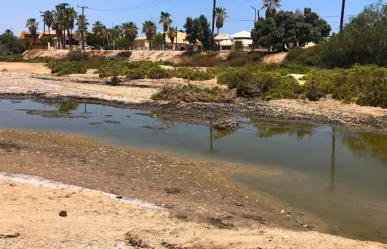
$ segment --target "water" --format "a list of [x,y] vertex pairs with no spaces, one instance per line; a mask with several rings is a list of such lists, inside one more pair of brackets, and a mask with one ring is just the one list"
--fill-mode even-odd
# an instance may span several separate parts
[[245,186],[251,190],[258,190],[278,199],[294,207],[313,213],[328,224],[330,233],[343,235],[353,238],[387,242],[387,136],[367,133],[357,133],[339,130],[329,126],[319,126],[301,123],[278,122],[267,120],[254,120],[239,118],[242,126],[235,132],[218,131],[203,125],[194,125],[178,122],[174,115],[167,118],[148,111],[125,109],[99,105],[65,102],[53,104],[42,101],[25,100],[21,101],[1,100],[0,105],[0,128],[40,130],[77,133],[108,138],[114,143],[147,149],[161,150],[181,155],[246,164],[250,167],[258,167],[270,169],[275,174],[234,175],[234,182]]

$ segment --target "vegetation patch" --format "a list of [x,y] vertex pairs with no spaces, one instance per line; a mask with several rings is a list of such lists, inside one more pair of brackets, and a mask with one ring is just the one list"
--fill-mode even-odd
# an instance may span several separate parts
[[48,63],[48,66],[51,70],[51,74],[56,74],[60,76],[62,75],[75,74],[85,74],[87,71],[86,65],[80,62],[70,61],[60,61],[60,63],[57,62],[59,61],[55,61]]
[[209,80],[214,78],[216,76],[210,71],[197,69],[183,68],[178,68],[173,72],[174,76],[174,77],[186,79],[190,80],[201,81]]
[[334,99],[341,100],[348,102],[356,103],[360,105],[376,106],[386,108],[387,106],[387,69],[385,68],[374,66],[355,66],[350,69],[336,69],[332,71],[323,71],[325,72],[314,71],[304,77],[307,81],[304,87],[305,95],[311,100],[317,100],[331,93]]
[[152,98],[154,100],[163,100],[168,101],[172,103],[189,102],[225,102],[229,103],[235,101],[235,92],[227,89],[222,89],[218,87],[210,88],[201,88],[196,86],[190,85],[185,86],[166,86],[162,88],[160,92],[153,95]]

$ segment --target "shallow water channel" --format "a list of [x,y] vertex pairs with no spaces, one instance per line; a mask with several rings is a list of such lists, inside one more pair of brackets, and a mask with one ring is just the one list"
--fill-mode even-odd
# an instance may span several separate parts
[[160,116],[155,112],[117,108],[108,106],[70,102],[48,103],[42,100],[0,100],[0,128],[7,128],[78,133],[109,138],[111,142],[143,149],[161,150],[185,156],[240,163],[250,167],[268,168],[274,174],[234,175],[234,182],[243,185],[252,191],[257,190],[284,202],[288,205],[312,213],[328,224],[330,233],[342,235],[357,239],[387,242],[387,136],[368,133],[355,133],[328,126],[322,126],[300,123],[238,118],[241,124],[240,128],[234,132],[218,131],[208,126],[188,124]]

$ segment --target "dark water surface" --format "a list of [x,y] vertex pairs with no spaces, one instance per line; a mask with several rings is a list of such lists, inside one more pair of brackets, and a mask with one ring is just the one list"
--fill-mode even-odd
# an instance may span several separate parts
[[26,100],[20,101],[0,100],[0,127],[4,128],[67,132],[104,137],[114,143],[136,147],[142,149],[155,149],[186,156],[243,163],[252,167],[256,166],[273,170],[276,174],[234,175],[234,181],[245,186],[251,190],[258,190],[283,201],[291,206],[302,209],[314,214],[327,223],[331,233],[364,240],[387,242],[387,136],[378,134],[346,132],[327,126],[319,126],[302,123],[255,120],[240,118],[241,126],[236,132],[218,131],[207,126],[182,123],[173,118],[162,117],[155,113],[140,110],[124,109],[100,105],[69,102],[47,103],[43,101]]

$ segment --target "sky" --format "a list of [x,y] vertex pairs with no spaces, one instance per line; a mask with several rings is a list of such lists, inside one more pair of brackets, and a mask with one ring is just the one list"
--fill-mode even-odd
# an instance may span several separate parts
[[[66,0],[41,0],[33,1],[27,0],[9,1],[1,0],[0,33],[7,29],[12,29],[17,36],[22,30],[26,30],[25,23],[28,18],[37,18],[40,23],[40,31],[43,27],[39,11],[52,10],[56,4],[66,2],[75,7],[78,5],[90,7],[85,10],[87,18],[91,24],[97,21],[102,21],[107,27],[130,21],[136,22],[140,30],[144,20],[159,20],[161,10],[170,12],[174,21],[173,26],[182,29],[185,22],[185,17],[197,17],[203,14],[210,20],[212,11],[212,0],[196,0],[192,1],[184,0]],[[262,0],[217,0],[217,5],[226,8],[229,17],[225,22],[224,27],[220,33],[227,34],[233,34],[244,30],[251,31],[254,21],[254,11],[251,6],[259,9],[262,4]],[[342,0],[325,0],[321,1],[313,0],[282,0],[282,6],[281,10],[289,10],[293,11],[297,9],[303,10],[306,7],[310,7],[315,12],[325,19],[331,24],[333,32],[337,32],[339,28],[341,8]],[[376,2],[378,0],[346,0],[346,20],[362,11],[365,6]],[[161,31],[162,26],[160,24],[157,28]],[[263,16],[264,11],[260,12]],[[79,13],[82,11],[77,9]]]

